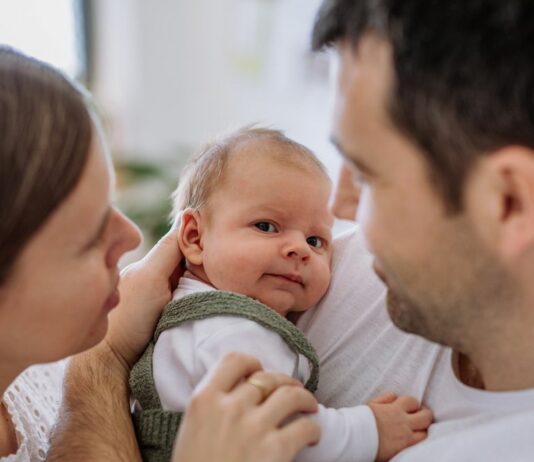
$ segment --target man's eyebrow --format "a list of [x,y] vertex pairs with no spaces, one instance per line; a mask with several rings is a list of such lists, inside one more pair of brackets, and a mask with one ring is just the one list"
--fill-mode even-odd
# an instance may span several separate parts
[[352,156],[349,156],[347,152],[333,134],[330,138],[331,143],[335,146],[338,151],[343,158],[343,159],[351,164],[360,172],[367,175],[373,175],[373,171],[366,164],[362,163],[360,159]]
[[111,216],[112,212],[112,208],[110,205],[106,210],[102,218],[98,227],[97,231],[88,242],[84,247],[84,249],[87,249],[91,247],[103,234],[106,228]]

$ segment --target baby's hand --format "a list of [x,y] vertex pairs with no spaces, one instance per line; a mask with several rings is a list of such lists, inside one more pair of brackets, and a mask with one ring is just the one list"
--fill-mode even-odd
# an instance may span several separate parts
[[419,402],[414,397],[406,396],[398,396],[392,393],[389,393],[375,398],[368,403],[376,419],[379,437],[379,447],[376,460],[378,462],[387,461],[403,449],[413,445],[425,439],[427,435],[427,429],[432,422],[433,417],[431,411],[427,408],[421,407]]

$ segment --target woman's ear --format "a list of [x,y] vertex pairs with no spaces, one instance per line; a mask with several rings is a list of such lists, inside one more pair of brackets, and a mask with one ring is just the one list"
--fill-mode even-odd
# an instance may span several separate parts
[[199,212],[189,208],[182,212],[181,222],[178,241],[181,252],[190,264],[198,266],[202,265],[203,259],[202,232],[202,224],[201,217]]

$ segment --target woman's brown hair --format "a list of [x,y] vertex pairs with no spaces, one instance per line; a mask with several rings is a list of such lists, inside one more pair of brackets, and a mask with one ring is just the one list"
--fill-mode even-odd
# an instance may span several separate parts
[[83,94],[61,73],[48,65],[23,55],[7,47],[0,47],[0,285],[6,281],[20,253],[31,238],[78,183],[87,160],[92,136],[91,116],[87,108]]

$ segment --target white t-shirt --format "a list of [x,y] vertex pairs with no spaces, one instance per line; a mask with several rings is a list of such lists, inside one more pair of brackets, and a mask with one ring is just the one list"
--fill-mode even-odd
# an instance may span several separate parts
[[316,308],[306,313],[298,323],[316,349],[319,356],[322,374],[317,395],[319,400],[326,405],[336,407],[351,406],[365,402],[373,396],[388,390],[417,397],[432,409],[436,422],[430,427],[428,440],[402,452],[392,460],[396,462],[479,461],[534,461],[534,390],[515,392],[488,392],[467,387],[457,380],[452,370],[450,350],[428,342],[422,338],[400,332],[390,321],[385,306],[385,289],[371,269],[372,258],[367,251],[361,233],[356,227],[334,240],[333,279],[328,293]]
[[[310,370],[307,360],[291,351],[279,335],[252,321],[240,317],[221,316],[189,322],[162,332],[155,346],[153,356],[153,370],[155,386],[164,410],[184,411],[192,395],[205,384],[219,360],[228,352],[237,351],[257,357],[265,370],[284,373],[306,382],[310,374]],[[319,445],[302,450],[296,460],[300,462],[347,462],[374,461],[378,447],[378,435],[373,412],[366,406],[357,406],[341,409],[329,409],[321,405],[315,417],[321,427],[322,435]],[[193,279],[182,277],[173,296],[174,300],[199,291],[214,290],[212,287]]]

